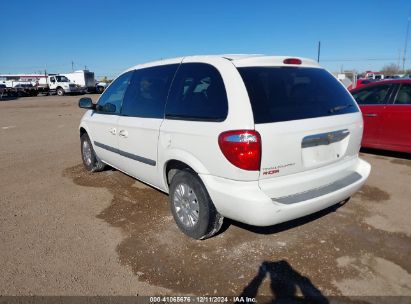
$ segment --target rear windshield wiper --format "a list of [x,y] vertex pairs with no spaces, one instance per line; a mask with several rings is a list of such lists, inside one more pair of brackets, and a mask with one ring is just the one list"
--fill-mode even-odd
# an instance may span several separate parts
[[354,106],[351,104],[347,104],[345,105],[339,105],[332,108],[330,108],[328,112],[330,113],[334,113],[344,109],[347,108]]

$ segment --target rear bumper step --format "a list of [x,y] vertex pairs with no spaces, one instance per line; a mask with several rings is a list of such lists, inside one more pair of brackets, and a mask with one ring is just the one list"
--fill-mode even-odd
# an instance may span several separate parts
[[280,203],[289,205],[316,198],[338,190],[348,186],[360,180],[362,177],[359,173],[353,172],[345,177],[330,184],[317,188],[307,191],[277,198],[272,198],[273,201]]
[[[241,181],[231,180],[206,174],[199,174],[206,187],[211,198],[218,212],[225,217],[244,223],[257,226],[269,226],[311,214],[343,201],[351,196],[362,187],[370,173],[371,167],[368,163],[356,157],[353,163],[344,175],[339,175],[337,182],[317,184],[317,186],[289,194],[269,195],[261,189],[258,181]],[[303,185],[307,183],[313,178],[313,174],[305,174],[304,178],[291,177],[294,182],[294,189],[299,189]],[[281,199],[287,198],[288,204],[278,202],[278,199],[273,201],[272,197],[277,197]],[[279,184],[281,189],[281,183],[280,179],[273,179],[273,184]]]

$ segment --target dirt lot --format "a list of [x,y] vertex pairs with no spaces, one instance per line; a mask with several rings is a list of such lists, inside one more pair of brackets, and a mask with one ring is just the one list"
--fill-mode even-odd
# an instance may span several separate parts
[[385,155],[375,151],[362,153],[362,157],[372,164],[372,173],[366,185],[348,202],[300,220],[263,229],[226,221],[223,233],[207,241],[194,241],[181,234],[174,223],[167,204],[167,196],[115,170],[108,170],[92,175],[84,171],[81,164],[77,126],[83,111],[77,107],[78,97],[53,97],[26,98],[10,101],[0,101],[0,270],[0,295],[143,295],[166,294],[280,296],[293,294],[314,295],[328,297],[332,295],[411,295],[411,157],[397,154]]

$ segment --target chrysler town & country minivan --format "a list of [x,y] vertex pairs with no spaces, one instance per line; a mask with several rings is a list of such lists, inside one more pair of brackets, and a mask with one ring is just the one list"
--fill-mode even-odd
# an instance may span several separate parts
[[113,81],[95,104],[88,98],[81,98],[78,106],[88,109],[80,123],[81,150],[84,167],[90,171],[100,171],[108,165],[169,194],[171,211],[178,226],[185,234],[196,239],[205,239],[217,233],[225,217],[250,225],[269,226],[313,213],[345,200],[354,194],[364,183],[370,172],[370,165],[358,157],[363,129],[362,115],[354,99],[338,80],[314,61],[309,59],[274,56],[246,55],[208,56],[195,56],[158,61],[135,66],[124,72]]

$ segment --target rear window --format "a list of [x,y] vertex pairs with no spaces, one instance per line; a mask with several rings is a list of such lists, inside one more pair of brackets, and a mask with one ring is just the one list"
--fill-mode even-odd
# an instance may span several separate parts
[[266,123],[295,120],[327,116],[358,112],[358,108],[350,95],[339,82],[338,80],[323,69],[313,68],[279,67],[247,67],[243,68],[238,68],[247,89],[253,112],[255,123]]

